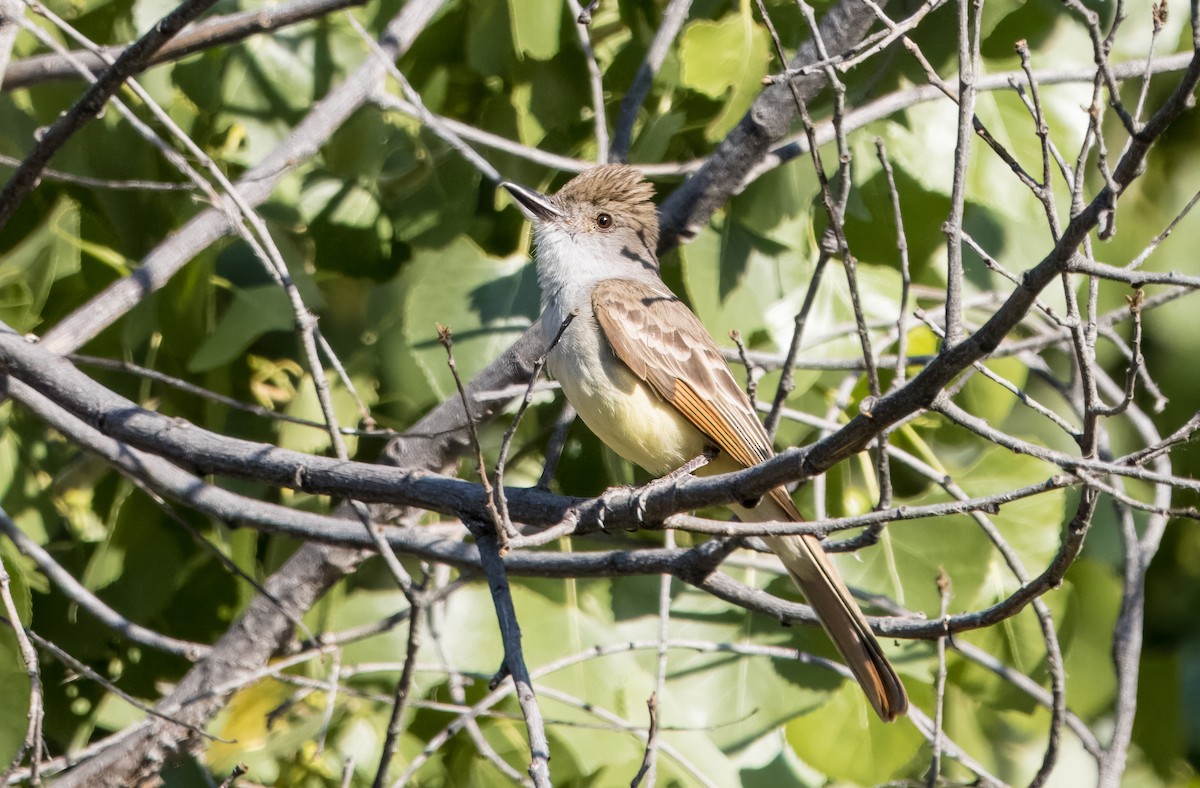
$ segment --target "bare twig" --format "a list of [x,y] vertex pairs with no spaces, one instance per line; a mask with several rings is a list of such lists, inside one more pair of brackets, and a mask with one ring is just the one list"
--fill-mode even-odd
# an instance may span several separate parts
[[[521,420],[532,401],[534,387],[543,372],[548,358],[578,313],[574,310],[563,320],[551,342],[545,351],[536,361],[524,395],[519,404],[518,409],[502,438],[494,473],[496,481],[496,501],[502,523],[510,523],[506,494],[504,488],[504,474],[511,444]],[[501,542],[503,550],[505,546],[504,540],[508,537],[507,532]]]
[[495,530],[501,556],[508,552],[508,540],[517,533],[508,518],[506,506],[503,514],[498,507],[495,490],[490,482],[475,420],[470,417],[471,405],[469,398],[458,372],[453,352],[453,337],[449,327],[438,324],[437,329],[439,341],[445,349],[447,356],[447,362],[463,405],[464,412],[468,414],[467,430],[475,456],[477,468],[486,499],[485,503],[490,521]]
[[781,409],[794,387],[793,377],[796,361],[809,315],[812,309],[823,273],[830,256],[822,249],[806,291],[804,302],[795,317],[792,337],[782,365],[783,372],[774,397],[771,410],[764,422],[768,434],[773,438],[777,432],[781,417]]
[[627,161],[633,138],[633,128],[637,120],[638,111],[650,90],[655,75],[663,63],[670,45],[686,20],[692,0],[671,0],[663,12],[661,21],[645,57],[632,82],[622,98],[609,157],[614,161]]
[[537,788],[548,788],[550,781],[549,763],[550,753],[544,725],[535,695],[529,671],[525,663],[521,643],[521,634],[503,560],[500,553],[495,532],[480,529],[476,534],[481,562],[488,581],[497,616],[504,649],[503,674],[511,677],[520,707],[525,718],[531,750],[531,761],[528,768],[529,774]]
[[[39,659],[24,626],[11,591],[11,579],[4,564],[0,560],[0,598],[8,623],[14,634],[30,686],[30,694],[27,712],[28,723],[25,737],[10,765],[6,768],[0,783],[7,782],[7,778],[19,765],[27,752],[30,758],[30,784],[40,785],[40,765],[42,758],[42,729],[44,706]],[[7,514],[0,509],[0,523],[12,524]]]
[[[649,725],[643,761],[637,773],[631,781],[631,788],[636,788],[643,783],[652,788],[656,785],[657,765],[657,754],[659,747],[659,716],[658,699],[663,696],[666,684],[668,661],[668,644],[670,630],[671,576],[664,574],[660,579],[659,604],[659,644],[656,675],[655,689],[647,701]],[[665,538],[664,545],[668,548],[674,548],[674,533],[668,532]]]
[[658,719],[657,694],[651,694],[647,701],[647,706],[649,722],[647,739],[643,759],[638,771],[631,781],[630,788],[638,788],[643,782],[652,788],[656,783],[656,764],[655,755],[658,749],[658,736],[659,728]]
[[[944,700],[946,677],[946,638],[942,637],[936,640],[937,670],[935,682],[935,711],[934,715],[931,763],[926,783],[929,788],[935,788],[939,781],[941,770],[941,756],[943,733]],[[948,608],[950,596],[950,581],[943,568],[939,570],[936,580],[940,601],[940,618],[945,621],[948,616]]]
[[[325,430],[328,425],[274,410],[226,396],[165,373],[126,361],[110,359],[83,354],[68,354],[68,358],[77,364],[102,369],[125,372],[151,381],[158,382],[170,387],[219,404],[264,418]],[[395,437],[400,433],[389,429],[358,429],[340,426],[339,431],[344,435],[363,437]]]
[[595,140],[597,148],[597,161],[603,163],[610,160],[610,148],[602,73],[597,61],[590,37],[591,15],[599,0],[592,2],[585,8],[580,6],[578,0],[566,0],[575,22],[575,29],[582,53],[586,62],[591,99]]
[[222,781],[220,788],[233,788],[240,778],[249,772],[248,766],[243,763],[237,763],[234,767],[226,779]]
[[67,668],[94,682],[140,711],[157,718],[185,728],[192,734],[210,742],[232,743],[231,741],[208,733],[202,729],[168,713],[147,705],[106,678],[79,660],[57,645],[33,631],[26,629],[29,638]]
[[[243,40],[248,37],[272,31],[324,16],[333,11],[362,4],[363,0],[294,0],[290,2],[212,18],[193,25],[165,44],[146,61],[144,68],[180,59],[194,53]],[[79,75],[70,61],[60,55],[50,54],[30,57],[12,63],[6,73],[1,69],[0,91],[9,91],[53,81],[77,79]],[[86,51],[72,52],[91,72],[98,74],[107,67],[107,62],[99,55]],[[115,59],[125,50],[122,46],[102,47],[103,54]]]
[[[74,351],[124,314],[151,292],[160,288],[201,250],[231,230],[224,210],[213,208],[201,213],[156,247],[130,276],[118,280],[60,322],[43,337],[43,345],[57,352]],[[316,104],[286,139],[236,183],[247,204],[256,206],[269,196],[280,179],[298,162],[309,158],[347,118],[368,100],[383,74],[384,68],[376,59],[370,59],[333,91]],[[408,49],[419,32],[445,0],[418,0],[407,4],[385,30],[381,45],[396,57]]]
[[566,445],[568,432],[577,415],[573,407],[568,403],[564,403],[555,422],[547,449],[545,463],[538,481],[535,487],[541,490],[550,491],[550,485]]
[[216,0],[186,0],[161,19],[135,43],[125,50],[112,66],[94,83],[76,103],[39,137],[33,148],[0,192],[0,231],[4,227],[28,194],[35,188],[40,174],[51,158],[66,142],[77,131],[100,111],[108,100],[128,77],[144,68],[150,57],[186,25],[213,5]]
[[[962,252],[962,229],[966,171],[971,157],[971,142],[974,135],[975,76],[979,65],[979,42],[981,35],[979,24],[983,4],[982,0],[958,2],[958,60],[959,66],[957,103],[958,107],[958,135],[955,151],[951,198],[951,210],[945,226],[947,241],[947,280],[945,314],[945,346],[949,350],[962,340],[961,307],[963,281]],[[972,8],[975,12],[972,26]]]
[[729,332],[730,339],[735,343],[739,358],[746,370],[746,379],[745,390],[752,409],[757,410],[757,376],[759,369],[749,357],[740,332],[735,329]]
[[24,9],[20,0],[0,0],[0,86],[9,78],[8,73],[11,66],[10,61],[13,46],[20,28],[19,21]]
[[210,648],[204,644],[180,640],[160,634],[128,620],[93,594],[57,563],[53,557],[27,535],[4,513],[0,511],[0,527],[21,553],[32,559],[43,573],[74,603],[95,617],[108,628],[137,643],[194,661],[206,655]]
[[390,718],[380,760],[373,783],[374,788],[381,788],[387,784],[387,774],[389,765],[399,743],[399,738],[403,730],[403,716],[413,688],[413,677],[416,669],[418,652],[421,642],[421,630],[425,608],[423,598],[417,594],[409,610],[409,626],[406,651],[403,669],[396,685]]
[[908,301],[911,285],[911,279],[907,240],[905,232],[899,194],[891,164],[888,157],[884,140],[877,137],[875,141],[878,157],[885,175],[892,207],[897,236],[897,248],[899,253],[902,284],[898,309],[897,326],[897,344],[895,366],[895,374],[891,388],[896,388],[905,382],[907,368]]

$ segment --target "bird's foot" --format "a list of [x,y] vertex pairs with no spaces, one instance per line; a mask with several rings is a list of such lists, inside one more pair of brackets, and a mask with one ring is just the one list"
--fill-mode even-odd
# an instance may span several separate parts
[[679,467],[639,488],[634,492],[635,500],[635,517],[637,523],[644,524],[646,519],[648,502],[651,495],[655,490],[669,485],[675,480],[682,476],[689,475],[710,463],[719,453],[719,449],[712,447],[706,447],[703,453],[691,459]]

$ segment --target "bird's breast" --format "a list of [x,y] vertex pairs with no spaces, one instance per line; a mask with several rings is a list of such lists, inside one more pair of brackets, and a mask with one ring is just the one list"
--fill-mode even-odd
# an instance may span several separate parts
[[657,476],[667,474],[702,453],[709,441],[673,406],[661,398],[616,357],[589,310],[577,316],[548,358],[548,367],[561,386],[565,395],[586,425],[607,445],[619,455]]

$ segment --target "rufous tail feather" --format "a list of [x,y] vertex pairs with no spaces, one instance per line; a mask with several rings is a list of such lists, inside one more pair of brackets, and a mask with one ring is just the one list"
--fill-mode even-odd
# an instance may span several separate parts
[[[781,560],[816,613],[833,642],[881,719],[888,723],[907,712],[908,700],[903,685],[886,657],[865,618],[816,537],[804,535],[798,536],[764,537],[764,541]],[[742,520],[754,522],[777,521],[802,522],[803,518],[783,489],[778,487],[752,508],[731,506]]]

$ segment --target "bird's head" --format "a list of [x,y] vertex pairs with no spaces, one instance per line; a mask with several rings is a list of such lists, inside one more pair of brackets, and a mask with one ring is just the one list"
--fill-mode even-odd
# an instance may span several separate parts
[[639,278],[648,274],[657,275],[658,265],[655,251],[658,239],[657,211],[652,201],[654,189],[634,167],[621,164],[608,164],[589,169],[572,179],[553,195],[546,195],[516,183],[506,182],[502,184],[534,226],[540,278],[544,288],[549,281],[627,277]]

